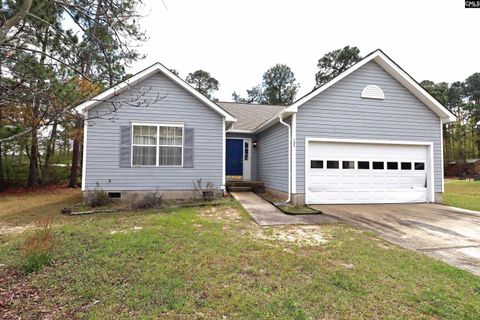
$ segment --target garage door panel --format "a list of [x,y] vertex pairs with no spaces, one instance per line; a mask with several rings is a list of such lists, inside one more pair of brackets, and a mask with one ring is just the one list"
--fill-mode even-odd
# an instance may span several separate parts
[[[388,203],[411,202],[427,202],[428,193],[426,186],[427,176],[426,172],[428,155],[428,148],[424,145],[396,145],[363,143],[309,142],[307,159],[318,161],[312,169],[309,162],[306,173],[308,177],[307,182],[307,198],[309,203]],[[338,169],[327,168],[327,161],[334,161],[339,163]],[[342,161],[353,161],[353,168],[343,169]],[[383,163],[383,169],[373,169],[373,162]],[[423,170],[415,170],[415,163],[423,163]],[[368,169],[360,168],[359,161],[364,166],[368,161]],[[319,167],[318,162],[323,162],[323,166]],[[349,162],[347,167],[352,167]]]

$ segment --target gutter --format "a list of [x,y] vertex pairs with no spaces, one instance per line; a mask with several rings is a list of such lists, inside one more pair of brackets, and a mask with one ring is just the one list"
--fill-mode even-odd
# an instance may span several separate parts
[[283,111],[278,117],[280,123],[288,128],[288,198],[285,202],[285,204],[290,203],[291,201],[291,184],[292,186],[291,179],[291,126],[283,121],[282,117],[283,115]]

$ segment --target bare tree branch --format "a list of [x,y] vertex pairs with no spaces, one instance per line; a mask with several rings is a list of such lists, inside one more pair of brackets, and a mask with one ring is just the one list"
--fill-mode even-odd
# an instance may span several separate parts
[[7,20],[0,27],[0,44],[2,44],[7,38],[8,33],[11,29],[20,24],[22,20],[26,17],[30,9],[32,4],[32,0],[20,0],[22,3],[20,7],[19,6],[19,10],[14,16]]

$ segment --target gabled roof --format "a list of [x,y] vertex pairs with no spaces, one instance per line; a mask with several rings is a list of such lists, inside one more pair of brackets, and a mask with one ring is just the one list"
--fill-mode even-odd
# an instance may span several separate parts
[[286,108],[285,106],[255,104],[228,102],[218,102],[217,104],[229,113],[233,115],[238,120],[229,131],[232,132],[252,132],[259,126],[268,120],[273,118]]
[[417,82],[382,51],[379,49],[369,54],[360,61],[330,81],[299,99],[285,110],[291,112],[296,112],[299,107],[349,75],[371,61],[375,61],[379,65],[388,73],[399,82],[408,90],[436,114],[440,117],[443,123],[448,123],[456,120],[456,116],[451,111],[446,108],[433,97]]
[[162,73],[181,87],[190,93],[213,110],[225,118],[226,121],[233,122],[238,121],[233,116],[196,90],[180,78],[174,74],[162,64],[158,62],[138,73],[101,93],[76,107],[77,111],[82,113],[110,98],[117,95],[147,78],[159,72]]

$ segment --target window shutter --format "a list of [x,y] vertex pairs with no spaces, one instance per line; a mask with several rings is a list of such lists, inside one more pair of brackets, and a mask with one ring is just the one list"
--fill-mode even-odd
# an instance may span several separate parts
[[131,165],[131,127],[130,125],[128,126],[120,126],[120,162],[119,160],[120,167],[130,167]]
[[185,127],[184,130],[184,138],[183,159],[183,167],[188,168],[193,168],[194,166],[194,129],[190,127]]

